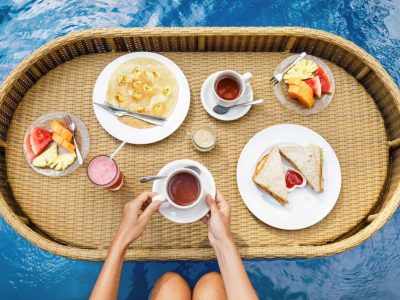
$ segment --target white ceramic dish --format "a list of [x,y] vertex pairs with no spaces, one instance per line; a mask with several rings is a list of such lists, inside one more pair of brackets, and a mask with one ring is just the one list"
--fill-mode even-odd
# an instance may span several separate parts
[[[43,128],[47,130],[51,130],[50,125],[53,120],[58,120],[64,123],[63,118],[65,116],[68,114],[76,125],[75,136],[79,148],[83,159],[84,160],[87,155],[89,151],[90,140],[88,131],[86,127],[80,119],[73,115],[69,113],[65,112],[52,112],[41,116],[33,122],[26,132],[27,135],[33,127],[39,127]],[[46,176],[53,177],[57,177],[64,176],[71,173],[75,170],[80,166],[77,160],[69,167],[63,171],[57,171],[53,169],[49,168],[42,168],[34,167],[31,162],[23,146],[24,157],[32,169],[41,174]],[[67,151],[58,145],[58,154],[67,153]],[[50,145],[55,143],[53,141]]]
[[[240,193],[248,209],[259,219],[270,226],[287,230],[293,230],[302,229],[313,225],[317,223],[327,216],[334,206],[339,196],[341,187],[341,171],[339,162],[334,151],[327,141],[317,133],[307,128],[297,125],[286,124],[269,127],[261,131],[251,138],[242,151],[237,166],[237,182]],[[253,182],[252,178],[256,165],[269,148],[277,144],[297,144],[303,146],[310,144],[311,142],[323,148],[323,160],[324,192],[318,194],[308,186],[301,188],[297,188],[288,194],[288,198],[289,204],[282,206],[271,196],[262,190]],[[286,167],[291,165],[284,160]]]
[[[204,196],[195,206],[185,209],[179,209],[172,205],[168,205],[162,204],[160,208],[160,212],[164,217],[173,222],[180,223],[191,223],[199,220],[206,215],[209,209]],[[173,161],[164,166],[158,173],[157,175],[167,175],[177,169],[192,165],[199,167],[201,171],[202,182],[204,189],[204,195],[209,194],[215,196],[216,194],[216,187],[214,179],[209,170],[204,166],[196,161],[186,159],[180,160]],[[164,189],[165,179],[163,179],[154,181],[152,190],[157,193],[163,193]]]
[[109,78],[117,67],[124,62],[137,58],[149,58],[157,60],[165,65],[175,76],[179,84],[178,99],[174,110],[166,122],[164,126],[156,126],[151,128],[139,129],[131,127],[119,121],[116,116],[93,104],[94,111],[98,120],[103,128],[112,136],[122,141],[132,144],[150,144],[161,140],[171,135],[174,131],[178,129],[185,119],[189,109],[190,103],[190,93],[188,81],[180,68],[172,61],[164,56],[155,53],[147,52],[137,52],[124,55],[116,59],[106,66],[100,74],[95,84],[93,91],[93,102],[104,103],[106,99]]
[[[284,106],[290,110],[302,115],[308,115],[315,114],[321,111],[328,106],[332,99],[334,94],[335,88],[335,83],[333,75],[329,67],[320,59],[314,56],[306,54],[305,59],[309,59],[314,61],[319,66],[323,67],[331,82],[332,93],[328,94],[322,94],[320,98],[316,98],[314,106],[311,108],[307,108],[301,104],[297,100],[290,97],[288,93],[288,85],[283,80],[279,83],[273,85],[273,90],[279,102]],[[299,55],[292,55],[281,62],[276,68],[274,72],[274,75],[282,71],[296,59]]]
[[[235,107],[230,110],[225,114],[218,114],[213,111],[213,107],[218,104],[222,105],[216,97],[215,98],[214,88],[212,84],[216,76],[218,76],[219,72],[217,72],[210,75],[204,82],[201,89],[201,101],[203,106],[208,113],[215,118],[224,121],[231,121],[236,120],[240,118],[246,114],[251,108],[251,106],[247,106]],[[237,103],[244,103],[253,101],[253,90],[250,83],[247,83],[246,88],[242,97]]]

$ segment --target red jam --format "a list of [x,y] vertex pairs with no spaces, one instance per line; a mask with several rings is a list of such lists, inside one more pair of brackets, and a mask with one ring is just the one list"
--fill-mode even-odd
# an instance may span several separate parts
[[298,186],[303,184],[303,179],[302,175],[297,172],[293,170],[287,170],[285,178],[287,188],[293,188],[294,186]]

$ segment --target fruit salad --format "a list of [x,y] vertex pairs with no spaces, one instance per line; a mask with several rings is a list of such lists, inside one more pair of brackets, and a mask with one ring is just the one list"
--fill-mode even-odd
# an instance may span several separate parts
[[288,93],[290,97],[299,101],[303,105],[308,108],[313,107],[316,101],[324,94],[328,94],[332,93],[331,83],[329,78],[322,66],[317,65],[313,60],[307,59],[303,59],[286,72],[283,78],[284,82],[288,84]]
[[[71,143],[73,135],[62,123],[57,120],[53,120],[50,127],[52,131],[39,127],[33,127],[30,132],[26,134],[24,142],[24,149],[33,166],[40,168],[50,168],[59,171],[65,170],[75,162],[76,157],[75,150],[75,146]],[[67,153],[58,154],[58,145],[65,149]]]

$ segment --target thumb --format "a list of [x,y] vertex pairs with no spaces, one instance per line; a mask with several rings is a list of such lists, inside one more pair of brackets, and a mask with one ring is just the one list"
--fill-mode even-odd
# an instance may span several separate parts
[[216,213],[218,212],[218,208],[215,201],[211,196],[212,195],[207,194],[206,199],[206,201],[209,207],[210,207],[211,213]]
[[150,204],[143,212],[140,216],[139,219],[146,223],[146,225],[149,221],[152,215],[158,211],[162,203],[161,201],[153,201],[155,202],[151,202]]

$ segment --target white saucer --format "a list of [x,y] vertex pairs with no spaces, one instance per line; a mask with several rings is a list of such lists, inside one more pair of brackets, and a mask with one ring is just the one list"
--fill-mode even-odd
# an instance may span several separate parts
[[[213,111],[213,107],[218,104],[219,104],[212,90],[213,88],[211,85],[213,78],[221,72],[217,72],[210,75],[204,82],[201,89],[201,101],[203,106],[208,113],[215,118],[224,121],[232,121],[240,118],[246,114],[250,110],[251,106],[244,106],[230,109],[226,114],[218,114]],[[249,82],[246,86],[245,92],[242,98],[239,103],[249,102],[253,101],[253,90]]]
[[[163,204],[160,208],[160,212],[164,217],[173,222],[185,224],[186,223],[191,223],[199,220],[209,212],[209,208],[204,197],[194,207],[183,210],[177,208],[171,205]],[[183,160],[179,160],[173,161],[164,166],[158,173],[157,175],[167,175],[171,172],[176,169],[181,168],[192,165],[199,167],[201,171],[201,176],[203,176],[204,187],[205,191],[204,195],[209,194],[215,196],[216,194],[216,187],[214,179],[212,175],[208,169],[204,166],[196,161],[185,159]],[[160,193],[163,191],[163,184],[165,183],[165,179],[163,179],[154,181],[152,190],[155,192]]]

